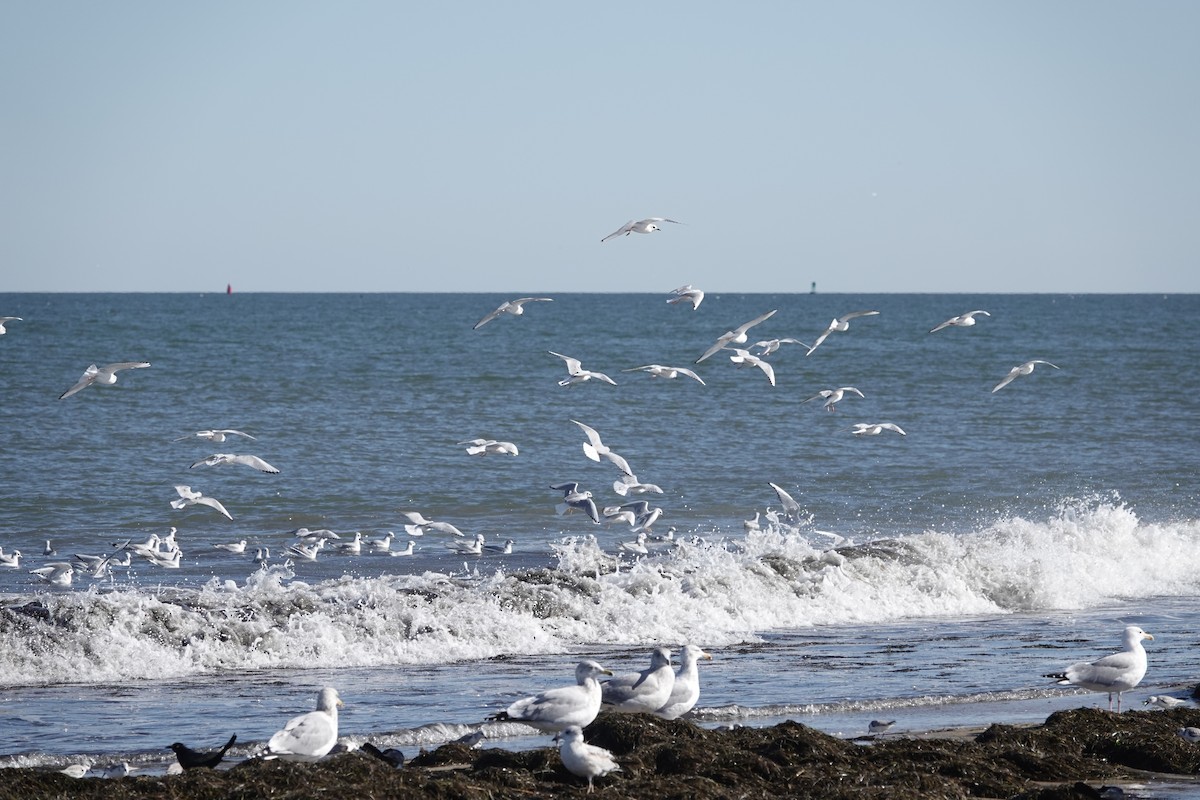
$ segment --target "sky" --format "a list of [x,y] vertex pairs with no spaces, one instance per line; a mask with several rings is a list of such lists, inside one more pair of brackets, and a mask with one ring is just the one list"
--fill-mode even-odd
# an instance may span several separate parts
[[[0,2],[0,291],[170,291],[419,292],[668,292],[682,284],[726,292],[912,292],[1200,292],[1200,50],[1200,2],[1083,0],[812,2],[305,2],[301,0]],[[599,241],[629,220],[658,216],[681,222],[660,232]]]

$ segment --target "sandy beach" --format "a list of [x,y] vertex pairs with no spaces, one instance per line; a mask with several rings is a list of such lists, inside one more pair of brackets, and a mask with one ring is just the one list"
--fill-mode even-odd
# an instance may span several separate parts
[[[1043,724],[1030,726],[993,725],[981,731],[963,729],[849,740],[833,737],[793,721],[766,728],[703,729],[687,721],[666,721],[640,715],[603,715],[587,729],[586,740],[613,752],[621,770],[596,780],[596,797],[675,798],[787,797],[806,798],[1007,798],[1038,799],[1114,797],[1123,785],[1129,797],[1177,796],[1191,784],[1200,793],[1200,746],[1181,739],[1178,729],[1200,725],[1200,708],[1112,713],[1091,707],[1053,713]],[[0,786],[0,800],[36,797],[122,798],[331,797],[482,798],[584,797],[588,784],[565,770],[555,749],[550,747],[518,752],[452,744],[420,754],[398,769],[362,751],[335,754],[313,765],[253,759],[218,769],[197,769],[169,776],[75,779],[51,770],[8,769]]]

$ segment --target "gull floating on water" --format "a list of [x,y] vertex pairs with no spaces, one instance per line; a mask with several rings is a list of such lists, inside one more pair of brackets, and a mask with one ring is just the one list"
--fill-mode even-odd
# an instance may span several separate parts
[[892,431],[902,436],[906,436],[906,432],[897,425],[889,422],[883,423],[855,423],[851,432],[857,436],[872,436],[881,434],[885,430]]
[[1035,359],[1014,367],[1010,371],[991,391],[994,393],[1003,388],[1013,381],[1017,377],[1031,374],[1037,364],[1043,364],[1056,369],[1061,369],[1048,361]]
[[729,356],[731,362],[736,363],[739,367],[750,366],[754,366],[760,368],[767,377],[772,386],[776,386],[774,371],[772,365],[768,362],[753,355],[748,351],[743,349],[733,348],[734,355]]
[[405,548],[398,550],[392,548],[389,552],[390,556],[395,557],[410,556],[414,554],[414,541],[408,540]]
[[246,551],[247,541],[243,539],[237,542],[227,543],[219,543],[213,544],[214,548],[225,550],[232,553],[238,554],[242,554]]
[[3,553],[2,548],[0,548],[0,567],[19,568],[21,556],[20,549],[14,549],[11,553],[7,554]]
[[326,687],[318,694],[317,710],[293,718],[278,732],[271,737],[267,744],[263,759],[278,758],[297,761],[316,761],[331,751],[337,742],[338,734],[338,708],[344,705],[335,688]]
[[600,521],[600,516],[590,491],[580,491],[578,482],[567,482],[549,486],[553,490],[563,491],[563,501],[556,506],[556,513],[560,516],[570,513],[577,509],[584,511],[597,525]]
[[682,302],[687,302],[692,305],[693,311],[697,310],[704,298],[705,294],[702,290],[696,289],[692,285],[688,284],[675,289],[670,293],[674,296],[666,301],[669,304],[678,304]]
[[1137,626],[1126,626],[1123,634],[1124,650],[1091,662],[1081,662],[1071,665],[1063,673],[1049,674],[1044,677],[1054,678],[1059,685],[1073,685],[1092,691],[1108,693],[1111,712],[1114,693],[1117,700],[1117,712],[1121,711],[1121,693],[1137,686],[1147,672],[1147,656],[1141,642],[1145,640],[1153,640],[1153,636]]
[[66,587],[71,585],[74,572],[74,568],[69,562],[51,562],[40,568],[29,570],[30,574],[37,575],[39,579],[54,586]]
[[810,355],[822,344],[829,335],[834,332],[844,332],[848,329],[850,320],[865,316],[877,315],[881,312],[872,310],[852,312],[832,320],[828,327],[822,332],[807,352],[805,356]]
[[712,660],[712,656],[696,645],[688,644],[682,648],[680,656],[681,665],[675,676],[672,691],[667,702],[653,713],[657,716],[670,720],[677,719],[692,709],[698,701],[700,694],[698,663],[700,659]]
[[603,706],[615,711],[629,713],[652,713],[663,707],[669,699],[674,685],[675,674],[671,666],[671,651],[663,646],[652,650],[650,666],[641,672],[619,675],[601,684]]
[[203,505],[214,509],[227,518],[232,520],[232,517],[223,505],[214,498],[203,495],[200,491],[193,491],[189,485],[177,485],[173,487],[179,495],[179,498],[170,502],[171,507],[178,510],[193,505]]
[[552,355],[560,358],[565,361],[569,377],[557,383],[561,386],[569,386],[595,379],[613,385],[617,385],[615,381],[603,373],[583,369],[580,360],[551,351],[547,351]]
[[230,436],[240,436],[252,440],[256,440],[256,437],[238,430],[230,429],[212,429],[208,430],[202,430],[176,439],[173,441],[182,441],[186,439],[197,438],[216,443],[222,443]]
[[386,553],[390,551],[391,545],[395,535],[392,531],[387,531],[384,536],[378,539],[373,539],[366,542],[368,548],[368,552],[375,553]]
[[473,330],[476,330],[482,326],[503,314],[510,314],[516,316],[520,316],[524,314],[524,304],[531,302],[551,302],[553,298],[543,297],[524,297],[504,302],[493,311],[487,314],[473,326]]
[[772,310],[721,335],[717,340],[695,363],[700,363],[730,344],[742,344],[748,341],[748,330],[773,316],[778,310]]
[[476,534],[475,539],[471,542],[461,542],[454,540],[445,542],[445,546],[458,554],[473,555],[478,555],[482,554],[485,539],[484,534]]
[[552,689],[515,701],[504,710],[488,718],[492,720],[520,722],[546,732],[559,732],[571,726],[585,727],[593,721],[600,711],[602,692],[597,677],[601,675],[613,675],[611,671],[592,660],[585,660],[578,663],[575,670],[576,684]]
[[641,371],[649,373],[653,377],[657,378],[674,379],[681,375],[689,377],[703,385],[706,383],[693,371],[687,368],[679,367],[673,367],[655,364],[646,365],[622,370],[622,372],[630,372]]
[[213,466],[227,464],[244,465],[265,473],[276,474],[281,471],[259,457],[254,455],[220,454],[213,454],[192,464],[191,469],[202,465]]
[[22,318],[10,316],[4,316],[0,318],[0,335],[4,335],[7,331],[6,330],[6,323],[13,321],[23,321]]
[[626,475],[631,475],[632,471],[625,459],[603,443],[597,431],[584,423],[572,419],[571,421],[582,429],[589,441],[582,444],[582,449],[588,459],[599,462],[602,455]]
[[64,399],[94,384],[101,385],[111,385],[117,382],[117,371],[129,369],[148,368],[152,364],[144,362],[122,362],[110,364],[100,368],[95,364],[91,364],[85,371],[77,383],[62,394],[59,399]]
[[803,401],[805,403],[818,399],[825,398],[826,402],[822,406],[829,411],[836,411],[836,404],[842,400],[846,393],[851,393],[863,398],[865,397],[861,391],[855,387],[847,386],[834,389],[826,389],[821,391],[817,394]]
[[582,729],[578,726],[570,726],[555,736],[555,740],[559,745],[560,758],[564,767],[575,776],[588,779],[588,793],[592,793],[594,779],[615,771],[620,771],[620,767],[612,753],[604,748],[588,744],[584,740]]
[[657,223],[666,222],[670,222],[674,224],[684,224],[671,219],[659,217],[652,217],[636,221],[631,220],[617,230],[602,239],[602,243],[619,236],[623,235],[627,236],[631,233],[635,232],[643,234],[647,234],[661,230],[661,226]]
[[457,443],[460,446],[465,446],[467,455],[509,454],[507,455],[517,456],[519,452],[517,447],[513,442],[500,441],[492,439],[478,438]]
[[933,333],[949,327],[968,327],[973,326],[977,323],[975,316],[981,314],[985,316],[991,316],[989,312],[982,310],[974,310],[951,318],[939,324],[928,332]]
[[504,555],[511,554],[516,541],[510,538],[505,540],[503,544],[497,545],[483,545],[483,551],[485,552]]

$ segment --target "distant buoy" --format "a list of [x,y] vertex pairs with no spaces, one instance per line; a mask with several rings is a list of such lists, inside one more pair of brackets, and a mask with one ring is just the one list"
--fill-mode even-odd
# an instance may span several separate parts
[[811,284],[811,287],[810,294],[816,294],[816,288],[817,284],[814,280]]
[[231,295],[232,293],[232,288],[231,284],[227,284],[227,295]]

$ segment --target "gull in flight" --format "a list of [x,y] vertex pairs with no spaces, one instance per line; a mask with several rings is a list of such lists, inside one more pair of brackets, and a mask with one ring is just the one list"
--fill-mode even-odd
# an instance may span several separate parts
[[549,486],[554,490],[562,491],[564,495],[562,502],[556,505],[556,513],[560,516],[570,513],[576,509],[584,511],[596,524],[600,524],[600,515],[590,491],[580,491],[578,482],[566,482]]
[[636,517],[633,511],[616,506],[608,506],[602,509],[601,513],[604,522],[612,524],[625,523],[632,527],[636,524]]
[[525,303],[534,302],[551,302],[553,298],[543,297],[524,297],[504,302],[493,311],[489,313],[473,326],[474,331],[496,318],[505,313],[517,316],[523,315],[525,310],[523,306]]
[[557,383],[561,386],[570,386],[577,383],[585,382],[594,378],[612,385],[617,385],[615,381],[605,374],[600,372],[595,372],[583,369],[581,363],[578,359],[560,354],[552,351],[547,352],[565,361],[569,377]]
[[615,465],[623,473],[627,475],[633,474],[626,460],[603,443],[598,432],[586,424],[573,419],[569,420],[580,427],[588,438],[588,442],[583,443],[582,449],[588,459],[599,462],[602,455]]
[[717,340],[695,363],[700,363],[708,358],[729,344],[744,344],[748,341],[747,330],[765,321],[775,314],[778,310],[772,310],[721,335]]
[[[804,514],[798,502],[785,490],[781,487],[769,481],[768,485],[775,491],[784,511],[785,516],[788,521],[794,523],[800,523],[804,518]],[[756,523],[759,516],[756,514]]]
[[640,482],[635,475],[624,474],[613,483],[613,491],[619,495],[625,496],[631,493],[636,494],[642,494],[650,492],[655,493],[662,494],[663,490],[658,486],[654,484]]
[[749,351],[738,348],[733,348],[734,354],[730,356],[730,360],[740,367],[749,366],[755,366],[761,369],[767,377],[771,385],[775,387],[775,375],[772,365],[768,362],[756,356],[752,355]]
[[857,436],[872,436],[881,434],[885,430],[893,431],[902,436],[906,436],[906,432],[893,423],[887,422],[883,423],[855,423],[851,432]]
[[637,500],[622,504],[618,508],[632,512],[634,516],[634,529],[649,532],[651,527],[663,513],[662,507],[651,507],[646,500]]
[[621,769],[612,752],[608,750],[585,742],[581,727],[572,725],[554,737],[554,741],[558,743],[561,762],[565,768],[575,776],[587,779],[589,795],[593,790],[593,779]]
[[661,226],[657,223],[670,222],[674,224],[684,224],[677,221],[666,218],[656,217],[652,217],[636,221],[631,220],[617,230],[602,239],[602,243],[619,236],[623,235],[627,236],[631,233],[635,232],[643,234],[647,234],[661,230]]
[[695,645],[689,644],[682,648],[680,656],[681,666],[676,675],[671,694],[667,702],[653,713],[657,716],[670,720],[677,719],[694,707],[700,696],[698,665],[700,659],[712,660],[712,656]]
[[678,304],[682,302],[689,302],[692,306],[693,310],[697,310],[704,298],[705,293],[689,284],[679,287],[670,293],[674,296],[666,301],[669,304]]
[[974,310],[951,318],[939,324],[928,332],[933,333],[949,327],[967,327],[974,326],[977,322],[975,316],[981,314],[985,316],[991,316],[989,312],[982,310]]
[[559,732],[573,725],[586,728],[593,721],[600,711],[602,692],[597,676],[614,674],[594,661],[580,661],[575,670],[576,684],[552,689],[519,700],[509,705],[507,709],[489,717],[490,720],[514,721],[523,723],[544,732]]
[[177,485],[173,487],[180,497],[170,502],[171,508],[180,509],[193,505],[204,505],[214,509],[232,521],[232,517],[222,504],[214,498],[203,495],[200,491],[193,491],[189,485]]
[[1037,364],[1044,364],[1055,369],[1061,369],[1048,361],[1034,359],[1014,367],[1009,372],[991,391],[994,393],[1007,385],[1017,377],[1031,374]]
[[425,532],[442,533],[461,537],[465,535],[454,525],[444,522],[427,520],[420,512],[403,512],[403,516],[409,520],[410,524],[403,525],[406,531],[410,536],[422,536]]
[[822,344],[829,335],[834,332],[844,332],[848,329],[850,320],[865,316],[878,315],[880,311],[871,310],[852,312],[832,320],[828,327],[822,332],[807,352],[805,356],[810,355]]
[[278,474],[280,470],[272,466],[262,459],[253,455],[219,454],[213,454],[192,464],[190,468],[194,468],[202,465],[213,466],[228,464],[244,465],[265,473]]
[[810,346],[797,339],[789,337],[785,337],[759,341],[755,343],[754,347],[760,348],[759,357],[767,356],[779,350],[783,344],[798,344],[806,348]]
[[1110,712],[1114,693],[1117,699],[1117,712],[1121,710],[1121,693],[1137,686],[1147,671],[1147,656],[1141,642],[1145,640],[1153,640],[1153,636],[1137,626],[1127,626],[1123,632],[1124,650],[1091,662],[1081,662],[1071,665],[1062,673],[1044,675],[1054,679],[1060,685],[1073,685],[1092,691],[1108,693]]
[[180,441],[196,437],[208,441],[216,443],[222,443],[230,436],[234,435],[243,437],[252,440],[256,440],[256,437],[238,430],[230,429],[221,429],[219,430],[202,430],[176,439],[173,441]]
[[826,402],[822,406],[829,411],[836,411],[836,404],[842,400],[846,393],[855,394],[861,398],[865,397],[861,391],[854,387],[847,386],[834,389],[826,389],[811,397],[801,402],[809,402],[816,399],[825,398]]
[[4,316],[0,318],[0,335],[3,335],[7,332],[5,327],[6,323],[13,321],[23,321],[22,318],[10,316]]
[[102,367],[92,364],[86,369],[77,383],[62,394],[59,399],[64,399],[94,384],[103,385],[111,385],[117,382],[117,372],[121,370],[143,368],[147,368],[152,365],[148,362],[119,362]]
[[622,370],[622,372],[630,372],[641,371],[649,373],[653,377],[671,379],[677,378],[681,375],[689,377],[703,385],[707,384],[693,371],[687,368],[666,366],[655,364],[646,365]]
[[514,443],[489,439],[478,438],[457,443],[460,446],[465,446],[468,455],[508,454],[514,456],[518,456],[518,448]]
[[663,646],[652,651],[650,666],[642,672],[619,675],[601,684],[603,705],[615,711],[629,713],[653,713],[668,702],[674,685],[675,674],[671,666],[671,651]]
[[292,718],[282,730],[274,734],[267,743],[264,759],[281,758],[287,760],[312,762],[318,760],[332,750],[338,739],[338,707],[344,705],[336,689],[326,687],[318,694],[317,710]]

